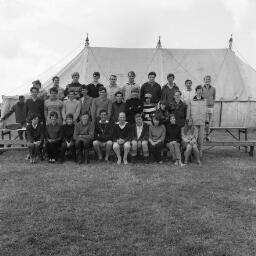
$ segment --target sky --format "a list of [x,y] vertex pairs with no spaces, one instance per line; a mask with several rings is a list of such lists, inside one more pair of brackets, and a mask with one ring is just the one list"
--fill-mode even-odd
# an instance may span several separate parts
[[155,48],[159,36],[161,36],[162,46],[166,48],[223,48],[228,47],[228,40],[233,33],[235,53],[256,69],[256,0],[250,0],[109,0],[0,0],[0,75],[1,79],[0,88],[0,95],[15,95],[28,92],[32,81],[39,79],[44,82],[76,55],[83,47],[86,36],[89,32],[90,45],[95,46],[139,48]]

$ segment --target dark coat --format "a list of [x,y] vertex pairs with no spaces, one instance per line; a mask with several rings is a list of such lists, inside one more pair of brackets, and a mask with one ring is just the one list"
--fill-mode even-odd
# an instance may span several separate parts
[[138,140],[142,141],[144,140],[148,140],[149,138],[149,125],[145,123],[143,123],[142,133],[141,134],[139,138],[139,139],[137,137],[137,133],[136,124],[133,124],[131,128],[132,132],[131,130],[132,135],[131,136],[132,140]]
[[170,113],[175,115],[176,123],[179,127],[183,127],[185,124],[186,117],[187,113],[187,108],[186,104],[185,104],[181,101],[177,104],[175,101],[170,107]]

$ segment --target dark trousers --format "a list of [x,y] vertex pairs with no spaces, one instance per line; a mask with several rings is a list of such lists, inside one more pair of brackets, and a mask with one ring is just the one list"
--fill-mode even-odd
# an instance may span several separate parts
[[38,157],[42,148],[42,143],[38,144],[40,145],[36,145],[33,143],[28,143],[28,147],[30,156],[32,158]]
[[71,141],[71,143],[68,149],[67,145],[66,141],[63,142],[61,144],[60,150],[61,148],[60,159],[62,161],[64,161],[65,157],[65,154],[67,150],[70,149],[72,156],[73,160],[76,161],[76,158],[75,145],[74,141]]
[[153,158],[154,156],[154,158],[156,162],[160,162],[161,160],[161,151],[163,147],[164,143],[163,145],[163,142],[161,142],[155,145],[151,145],[151,143],[149,143],[150,149],[150,153]]
[[88,161],[89,163],[89,149],[91,142],[91,140],[89,139],[77,139],[75,143],[76,153],[77,158],[78,162],[84,162],[86,158],[87,163]]
[[57,142],[55,141],[51,142],[47,141],[45,145],[46,147],[46,151],[49,159],[57,159],[58,155],[60,142],[58,140]]

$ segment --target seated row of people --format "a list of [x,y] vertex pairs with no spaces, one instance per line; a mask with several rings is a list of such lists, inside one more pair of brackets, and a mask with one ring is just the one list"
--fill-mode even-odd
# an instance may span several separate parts
[[66,151],[69,151],[74,160],[80,163],[89,162],[89,150],[92,145],[99,159],[108,161],[111,150],[115,152],[117,159],[117,164],[128,164],[128,154],[131,153],[131,160],[134,164],[139,148],[142,152],[145,163],[149,163],[149,155],[158,163],[162,163],[161,154],[162,149],[165,145],[169,150],[176,165],[183,166],[181,159],[181,144],[185,150],[185,159],[184,163],[187,164],[189,156],[193,150],[197,163],[200,164],[199,155],[197,147],[197,129],[189,120],[182,129],[176,123],[175,115],[170,115],[170,123],[166,126],[162,124],[157,116],[153,117],[151,126],[143,122],[142,116],[139,112],[135,116],[135,123],[131,124],[126,121],[126,113],[120,112],[118,118],[118,122],[114,124],[107,120],[107,110],[100,110],[100,118],[95,125],[91,121],[88,113],[82,114],[80,122],[74,124],[72,113],[66,116],[65,124],[61,125],[57,122],[58,116],[56,112],[50,112],[50,122],[44,129],[44,125],[40,123],[38,115],[34,115],[27,129],[28,146],[31,159],[31,163],[35,163],[44,144],[47,153],[49,162],[54,163],[59,156],[60,163],[65,160]]

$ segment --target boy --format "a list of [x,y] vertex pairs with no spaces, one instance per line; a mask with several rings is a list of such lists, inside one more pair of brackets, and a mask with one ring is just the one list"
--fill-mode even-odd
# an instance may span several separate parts
[[139,92],[140,91],[140,87],[135,82],[135,76],[136,76],[134,71],[130,71],[128,74],[128,82],[124,85],[122,89],[124,101],[127,102],[125,101],[131,98],[131,90],[134,88],[138,88]]
[[118,91],[122,92],[122,88],[120,87],[116,84],[117,78],[117,76],[115,75],[111,75],[109,79],[110,83],[108,88],[107,89],[107,98],[111,100],[113,103],[115,100],[115,93]]
[[139,98],[139,89],[135,87],[131,89],[131,98],[126,101],[126,107],[125,111],[126,115],[126,120],[131,124],[135,123],[134,122],[134,115],[138,113],[142,113],[143,107],[143,103]]
[[160,101],[160,105],[159,109],[156,110],[155,114],[159,119],[160,123],[165,125],[166,126],[170,121],[170,114],[168,110],[167,105],[165,101]]
[[156,106],[155,104],[151,102],[152,96],[150,93],[146,93],[144,97],[145,100],[143,104],[143,114],[142,112],[143,121],[149,125],[153,124],[152,123],[152,119],[155,114],[156,110]]
[[74,135],[77,159],[79,164],[86,162],[88,165],[89,161],[89,148],[94,137],[94,128],[90,120],[89,114],[85,112],[85,114],[81,116],[81,118],[80,122],[75,125]]
[[66,116],[69,112],[70,113],[73,115],[74,122],[77,122],[80,114],[81,106],[81,102],[75,98],[75,93],[73,91],[69,91],[68,100],[64,101],[62,111],[63,124],[64,122],[65,124]]
[[80,85],[79,80],[80,76],[78,72],[74,72],[72,75],[72,82],[66,86],[66,88],[64,92],[65,97],[66,96],[70,94],[68,93],[71,91],[73,91],[76,99],[78,100],[80,98],[80,94],[81,84]]
[[80,116],[81,115],[82,115],[86,113],[90,113],[89,114],[91,118],[91,111],[93,98],[89,96],[88,95],[88,86],[84,85],[82,85],[81,88],[81,92],[82,96],[80,100],[81,104]]
[[45,138],[46,144],[45,142],[46,147],[46,151],[48,156],[48,162],[51,163],[55,163],[55,162],[57,159],[59,146],[61,142],[61,125],[57,122],[58,116],[57,112],[51,112],[49,116],[50,120],[50,121],[46,126]]
[[76,159],[75,144],[73,136],[74,134],[74,130],[73,115],[71,114],[67,114],[66,116],[66,120],[64,125],[62,125],[61,132],[62,141],[61,146],[60,162],[63,163],[65,159],[65,154],[68,149],[69,151],[70,149],[73,160],[76,161]]
[[94,149],[97,154],[99,160],[101,160],[103,159],[102,154],[102,148],[105,148],[105,161],[108,161],[109,156],[112,146],[112,133],[113,127],[111,123],[107,120],[107,111],[103,109],[100,112],[100,120],[96,123],[95,128],[95,133],[94,131],[95,136],[94,138],[93,145]]
[[99,89],[100,87],[104,87],[104,85],[99,82],[100,77],[100,73],[98,72],[94,72],[93,75],[93,82],[87,85],[88,89],[88,96],[93,97],[91,98],[95,98],[99,97]]
[[120,112],[125,112],[126,105],[125,104],[123,101],[123,93],[119,91],[115,93],[115,100],[116,98],[115,102],[112,103],[112,108],[111,119],[110,119],[112,123],[114,123],[118,121],[118,117]]
[[175,77],[173,73],[172,75],[171,73],[167,75],[167,77],[168,83],[162,87],[161,94],[161,100],[165,102],[166,102],[167,106],[171,105],[175,100],[174,97],[175,92],[179,91],[179,88],[174,82]]

